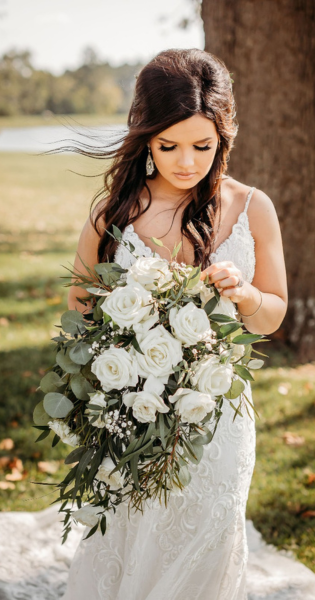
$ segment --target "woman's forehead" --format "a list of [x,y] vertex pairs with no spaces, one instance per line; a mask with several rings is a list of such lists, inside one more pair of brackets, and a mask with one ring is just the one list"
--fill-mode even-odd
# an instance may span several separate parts
[[217,134],[215,124],[208,118],[201,114],[197,114],[173,125],[159,133],[156,138],[162,141],[166,141],[178,143],[182,141],[194,143],[200,142],[211,141],[211,139],[217,139]]

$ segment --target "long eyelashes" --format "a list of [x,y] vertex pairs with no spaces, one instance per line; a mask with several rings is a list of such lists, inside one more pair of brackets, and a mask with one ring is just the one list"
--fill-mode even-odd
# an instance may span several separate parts
[[[176,147],[176,145],[169,147],[167,147],[163,145],[161,145],[159,149],[164,152],[169,152],[175,149]],[[212,148],[207,145],[203,147],[195,146],[194,147],[195,149],[199,151],[206,151],[211,149]]]

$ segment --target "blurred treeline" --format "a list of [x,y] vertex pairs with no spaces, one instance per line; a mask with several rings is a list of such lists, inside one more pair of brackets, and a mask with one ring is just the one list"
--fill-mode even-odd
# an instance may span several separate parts
[[88,48],[84,51],[82,65],[74,70],[66,70],[62,75],[54,75],[47,71],[35,69],[32,64],[32,57],[29,51],[19,52],[13,50],[3,55],[0,59],[0,116],[29,115],[41,114],[46,111],[50,111],[55,114],[94,114],[108,114],[125,113],[129,110],[135,82],[135,77],[143,66],[139,64],[132,65],[126,64],[115,67],[106,62],[101,62],[93,50]]

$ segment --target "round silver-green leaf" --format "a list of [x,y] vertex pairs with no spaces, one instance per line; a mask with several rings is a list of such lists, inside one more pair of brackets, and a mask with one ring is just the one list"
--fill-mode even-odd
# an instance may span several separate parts
[[89,400],[89,396],[88,395],[89,393],[93,393],[95,391],[91,384],[80,374],[79,374],[72,377],[71,382],[71,388],[76,397],[81,400]]
[[43,400],[37,404],[34,409],[33,414],[33,420],[36,425],[42,426],[47,425],[50,418],[46,411],[45,411],[43,403]]
[[83,333],[85,330],[85,326],[83,317],[81,313],[75,310],[69,310],[64,313],[61,318],[61,322],[62,328],[66,333],[75,334]]
[[178,476],[179,479],[183,486],[187,486],[190,483],[191,479],[191,475],[189,471],[187,466],[182,466],[179,471]]
[[75,374],[80,372],[80,365],[73,362],[70,357],[68,351],[65,354],[64,350],[60,350],[57,354],[56,357],[56,361],[59,366],[67,373]]
[[44,397],[43,404],[44,408],[46,412],[50,417],[55,418],[63,418],[67,416],[74,406],[73,402],[65,396],[59,393],[49,393]]
[[92,357],[90,352],[89,351],[91,347],[90,345],[84,342],[78,342],[76,346],[75,346],[70,349],[69,356],[73,362],[80,365],[84,365],[88,363],[91,359]]
[[264,365],[264,361],[261,359],[251,359],[247,364],[246,366],[251,369],[259,369]]
[[45,393],[53,392],[57,391],[59,386],[63,385],[63,381],[62,383],[60,376],[56,373],[52,371],[46,374],[41,380],[40,385],[41,390]]
[[236,398],[240,396],[240,394],[244,391],[245,387],[245,385],[240,379],[237,379],[233,380],[232,384],[228,392],[224,394],[224,397],[231,400]]

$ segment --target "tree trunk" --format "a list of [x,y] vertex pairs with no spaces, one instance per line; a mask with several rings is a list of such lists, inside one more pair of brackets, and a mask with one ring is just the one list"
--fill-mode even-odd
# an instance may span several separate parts
[[315,171],[314,163],[315,123],[315,0],[203,0],[202,9],[206,42],[205,49],[222,59],[232,75],[236,100],[239,131],[229,165],[230,174],[238,180],[263,190],[274,202],[278,215],[282,232],[288,280],[289,304],[287,315],[276,337],[283,339],[295,349],[300,362],[315,360]]

